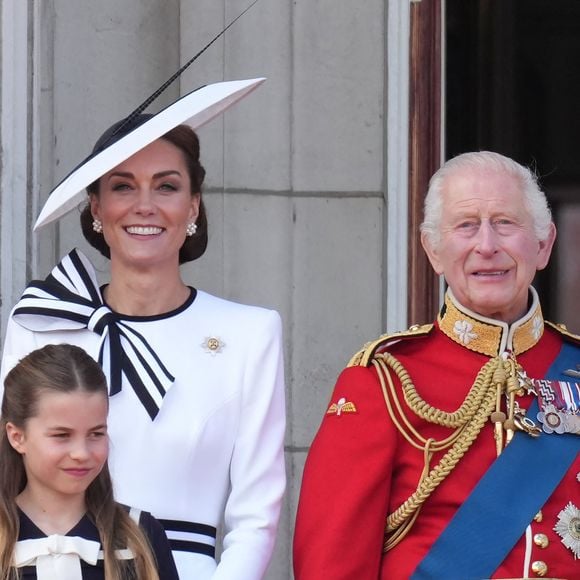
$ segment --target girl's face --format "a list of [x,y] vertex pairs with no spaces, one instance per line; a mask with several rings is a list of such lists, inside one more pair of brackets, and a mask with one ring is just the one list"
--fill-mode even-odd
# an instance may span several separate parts
[[191,191],[191,182],[184,153],[169,141],[158,139],[104,175],[99,182],[99,195],[91,198],[92,215],[102,221],[104,237],[110,249],[112,262],[136,268],[150,268],[169,263],[177,266],[179,251],[185,240],[187,224],[195,221],[198,215],[200,199],[199,194]]
[[27,490],[39,500],[83,495],[88,486],[97,476],[107,460],[108,452],[107,418],[108,404],[106,395],[99,393],[89,393],[81,391],[75,391],[69,393],[45,392],[40,395],[37,414],[27,420],[22,429],[9,422],[6,428],[9,441],[16,451],[22,455],[27,478]]

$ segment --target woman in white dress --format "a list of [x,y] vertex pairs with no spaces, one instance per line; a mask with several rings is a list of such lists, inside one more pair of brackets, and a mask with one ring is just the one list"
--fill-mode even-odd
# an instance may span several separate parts
[[[74,343],[100,361],[110,384],[109,433],[112,441],[110,463],[117,500],[149,511],[165,525],[181,579],[194,580],[256,580],[262,578],[271,557],[285,484],[283,443],[285,423],[281,322],[276,311],[229,302],[184,284],[179,265],[202,255],[207,243],[207,220],[200,193],[205,173],[199,159],[199,141],[193,129],[181,124],[110,169],[88,188],[89,201],[80,219],[86,239],[110,260],[110,282],[99,289],[91,262],[75,249],[58,264],[46,280],[30,283],[9,319],[4,350],[2,377],[24,354],[47,343]],[[97,152],[144,123],[151,123],[151,116],[141,114],[126,125],[116,124],[96,144]]]

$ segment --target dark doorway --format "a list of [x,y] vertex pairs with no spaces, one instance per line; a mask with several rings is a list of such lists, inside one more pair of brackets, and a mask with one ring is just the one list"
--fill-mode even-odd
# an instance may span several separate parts
[[549,267],[538,276],[535,284],[541,294],[546,318],[556,322],[565,321],[571,331],[580,332],[580,310],[577,297],[580,286],[580,0],[446,0],[445,67],[445,158],[470,150],[492,150],[508,155],[521,163],[535,167],[550,203],[558,230],[558,241]]

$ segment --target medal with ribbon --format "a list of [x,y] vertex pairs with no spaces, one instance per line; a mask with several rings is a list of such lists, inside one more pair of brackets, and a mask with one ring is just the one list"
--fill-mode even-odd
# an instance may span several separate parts
[[532,379],[537,396],[540,410],[537,415],[538,420],[542,423],[543,432],[562,434],[567,433],[580,434],[580,383],[565,381]]

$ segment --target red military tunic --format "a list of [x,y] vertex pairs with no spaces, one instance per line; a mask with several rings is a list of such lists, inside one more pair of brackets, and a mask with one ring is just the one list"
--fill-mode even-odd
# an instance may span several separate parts
[[[410,444],[392,422],[372,359],[373,353],[387,350],[403,364],[421,397],[430,405],[448,412],[455,411],[465,399],[481,366],[505,350],[511,350],[529,377],[542,378],[558,354],[565,339],[577,344],[577,337],[565,336],[553,326],[544,325],[536,294],[532,289],[533,304],[527,315],[512,326],[480,317],[460,307],[449,292],[437,324],[376,342],[356,363],[343,371],[337,382],[328,411],[315,438],[306,461],[298,509],[294,545],[295,580],[387,580],[408,579],[429,549],[496,457],[493,425],[488,421],[466,454],[426,501],[408,535],[390,551],[383,553],[385,519],[415,492],[424,466],[424,453]],[[580,579],[580,563],[554,530],[560,512],[571,502],[576,509],[580,508],[580,459],[577,455],[575,461],[544,506],[536,521],[531,522],[528,530],[493,574],[492,578],[512,578],[533,577],[545,564],[544,577]],[[422,436],[441,440],[451,433],[452,429],[430,423],[415,415],[400,396],[405,413]],[[522,481],[542,477],[542,458],[537,456],[528,473],[522,473]],[[533,396],[527,394],[517,399],[522,408],[527,408]],[[435,467],[444,452],[434,454],[430,465]],[[454,578],[452,558],[449,562],[449,579]],[[397,377],[392,373],[397,391],[402,390]]]

